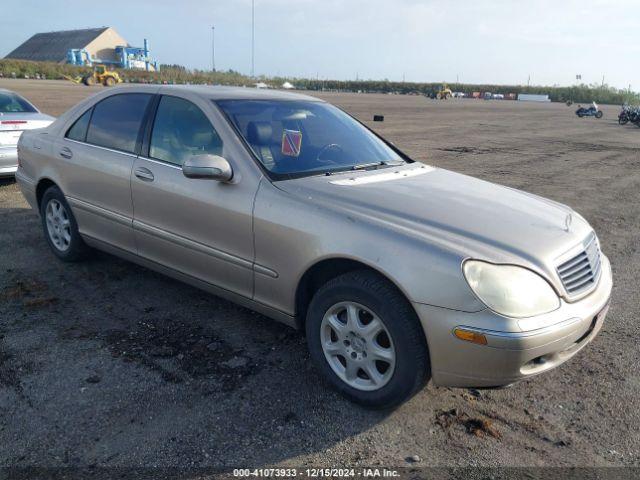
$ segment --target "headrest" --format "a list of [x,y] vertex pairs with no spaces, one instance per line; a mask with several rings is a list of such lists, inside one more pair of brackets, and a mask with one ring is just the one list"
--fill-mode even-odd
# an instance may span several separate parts
[[248,123],[247,130],[247,134],[249,143],[255,145],[265,145],[270,144],[272,140],[273,128],[271,123],[263,121],[254,121]]

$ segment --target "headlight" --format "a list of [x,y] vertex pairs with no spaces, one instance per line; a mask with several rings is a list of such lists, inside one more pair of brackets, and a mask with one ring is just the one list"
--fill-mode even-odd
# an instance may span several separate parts
[[498,265],[476,260],[469,260],[464,263],[463,269],[466,280],[473,291],[489,308],[502,315],[519,318],[534,316],[552,311],[560,307],[560,300],[550,285],[540,276],[525,268],[511,265]]

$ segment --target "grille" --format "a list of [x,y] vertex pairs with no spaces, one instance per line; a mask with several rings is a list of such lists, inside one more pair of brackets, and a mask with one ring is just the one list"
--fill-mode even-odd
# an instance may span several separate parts
[[573,296],[584,292],[595,286],[599,278],[601,267],[600,251],[595,233],[591,235],[584,243],[584,249],[578,254],[558,266],[557,271],[565,289],[569,295]]

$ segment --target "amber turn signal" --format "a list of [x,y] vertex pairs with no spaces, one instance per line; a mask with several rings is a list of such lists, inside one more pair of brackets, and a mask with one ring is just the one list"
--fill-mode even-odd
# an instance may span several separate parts
[[462,340],[482,345],[487,345],[487,340],[484,334],[468,330],[463,329],[456,327],[453,332],[456,337]]

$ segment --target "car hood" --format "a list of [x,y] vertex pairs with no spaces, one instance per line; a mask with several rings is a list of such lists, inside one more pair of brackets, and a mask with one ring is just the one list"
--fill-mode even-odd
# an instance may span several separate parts
[[458,252],[463,258],[472,257],[497,262],[524,264],[536,270],[541,270],[553,277],[557,258],[584,240],[591,233],[591,228],[583,218],[566,206],[538,196],[449,171],[415,163],[395,168],[387,168],[371,171],[341,173],[328,176],[316,176],[277,182],[279,188],[302,199],[343,212],[352,218],[376,222],[409,235],[420,236],[449,250]]

